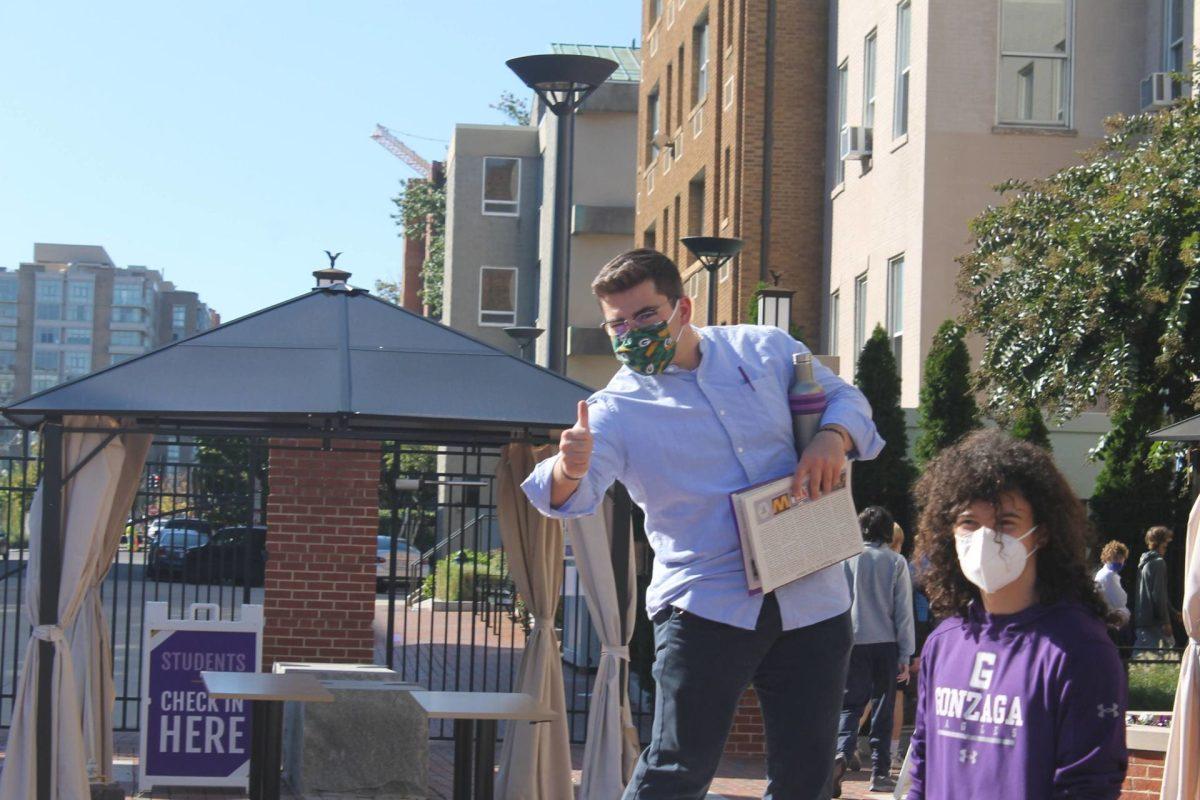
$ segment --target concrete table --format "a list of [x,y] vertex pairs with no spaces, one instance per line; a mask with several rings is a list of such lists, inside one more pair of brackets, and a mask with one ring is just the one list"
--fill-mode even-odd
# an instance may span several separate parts
[[251,702],[251,740],[249,794],[250,800],[279,800],[280,788],[282,725],[282,710],[284,701],[313,702],[333,702],[333,695],[313,676],[300,673],[279,674],[202,671],[201,676],[208,696],[215,699],[239,699]]
[[[535,723],[552,721],[556,715],[549,709],[538,704],[532,696],[520,693],[415,691],[410,694],[425,710],[430,719],[454,719],[455,753],[453,787],[453,800],[494,800],[494,785],[495,744],[498,721],[503,720]],[[473,774],[474,793],[471,788]]]

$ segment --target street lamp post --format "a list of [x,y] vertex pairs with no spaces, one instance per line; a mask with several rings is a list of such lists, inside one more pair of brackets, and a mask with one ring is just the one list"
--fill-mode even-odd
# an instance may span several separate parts
[[508,59],[507,65],[540,99],[557,118],[555,180],[553,222],[553,244],[550,270],[548,324],[548,366],[555,373],[566,375],[566,334],[569,270],[571,190],[573,160],[574,116],[583,101],[611,75],[618,65],[613,61],[599,57],[565,54],[545,54]]
[[529,348],[533,343],[544,331],[543,329],[531,326],[512,326],[502,329],[508,335],[518,344],[522,359],[531,361]]
[[727,237],[691,236],[679,239],[708,272],[707,326],[715,324],[716,316],[716,301],[717,271],[739,253],[745,244],[742,239]]

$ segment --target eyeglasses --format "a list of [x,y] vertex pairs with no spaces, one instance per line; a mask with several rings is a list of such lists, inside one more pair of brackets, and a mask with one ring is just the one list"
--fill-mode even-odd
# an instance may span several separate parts
[[623,336],[631,330],[649,327],[661,321],[659,311],[663,305],[667,305],[669,302],[641,311],[630,320],[622,319],[607,321],[599,326],[611,337]]

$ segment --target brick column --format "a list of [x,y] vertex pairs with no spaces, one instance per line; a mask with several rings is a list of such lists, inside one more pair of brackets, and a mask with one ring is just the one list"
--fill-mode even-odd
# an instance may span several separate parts
[[317,661],[347,663],[372,663],[374,650],[372,626],[375,596],[375,562],[380,470],[380,443],[334,439],[338,452],[282,449],[297,446],[320,448],[320,440],[274,439],[270,440],[267,557],[265,573],[263,667],[268,671],[276,661]]
[[724,754],[742,756],[762,756],[766,755],[765,738],[765,729],[755,688],[747,688],[739,700],[732,727],[725,748]]
[[1127,776],[1120,796],[1120,800],[1159,800],[1162,783],[1165,753],[1161,752],[1134,750],[1130,749]]

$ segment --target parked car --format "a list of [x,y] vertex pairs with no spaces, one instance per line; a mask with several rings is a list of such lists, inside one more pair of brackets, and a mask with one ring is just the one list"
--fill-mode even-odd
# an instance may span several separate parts
[[159,530],[158,536],[150,542],[147,550],[145,571],[147,576],[157,579],[171,579],[177,576],[183,577],[187,551],[204,545],[209,539],[208,533],[188,528],[173,528],[165,527]]
[[168,529],[184,529],[198,531],[210,537],[213,532],[213,525],[209,522],[200,519],[183,517],[170,517],[168,518],[158,518],[151,521],[147,530],[147,540],[151,542],[158,538],[162,531]]
[[266,526],[234,526],[221,528],[203,544],[185,552],[184,577],[189,581],[212,583],[230,583],[239,585],[262,586],[264,582],[266,551]]
[[[405,586],[419,581],[429,574],[429,565],[421,561],[421,551],[398,538],[396,546],[396,564],[395,571],[397,584]],[[386,591],[391,569],[390,563],[392,550],[391,537],[386,535],[377,535],[376,567],[376,583],[378,591]]]

